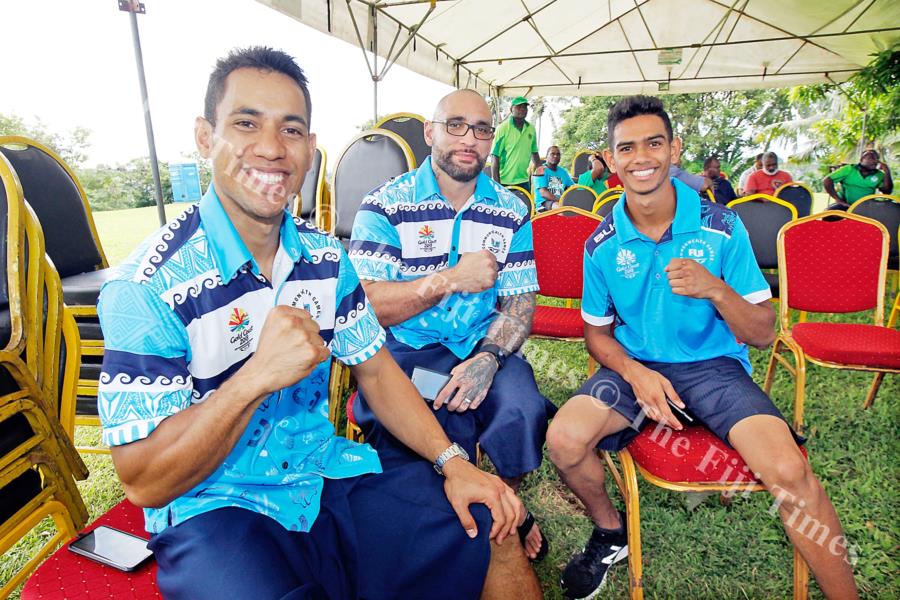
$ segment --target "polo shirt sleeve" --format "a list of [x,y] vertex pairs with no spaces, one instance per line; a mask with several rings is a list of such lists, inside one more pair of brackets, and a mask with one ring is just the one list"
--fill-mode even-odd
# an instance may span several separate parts
[[839,182],[843,180],[849,176],[854,166],[849,164],[843,166],[831,173],[828,177],[834,182]]
[[505,158],[503,150],[505,146],[506,128],[501,124],[497,129],[493,145],[491,150],[491,154],[497,156],[502,160]]
[[538,153],[538,145],[536,129],[533,125],[530,125],[533,134],[532,136],[531,153]]
[[340,261],[336,294],[336,308],[334,332],[329,348],[334,357],[349,366],[358,364],[372,357],[385,343],[385,331],[380,325],[364,291],[352,263],[343,249],[338,246]]
[[402,246],[397,229],[391,223],[379,198],[370,194],[364,199],[354,220],[349,248],[349,258],[359,277],[365,280],[380,281],[394,281],[400,279],[401,250]]
[[731,236],[726,242],[722,268],[722,275],[725,282],[748,302],[755,304],[768,300],[772,297],[771,291],[757,264],[746,228],[738,216],[732,213],[735,220]]
[[513,234],[509,252],[504,263],[498,272],[497,293],[499,297],[511,296],[535,292],[539,291],[536,269],[534,259],[532,226],[529,213],[525,213],[517,229]]
[[189,407],[192,401],[193,383],[187,367],[189,356],[189,344],[185,327],[174,312],[146,285],[131,281],[113,280],[104,286],[98,302],[98,313],[104,336],[105,348],[97,396],[98,410],[103,428],[102,441],[109,446],[122,445],[148,437],[164,419]]
[[615,318],[614,306],[605,278],[599,265],[586,248],[584,253],[583,268],[584,275],[583,284],[583,292],[581,306],[581,312],[583,320],[590,325],[599,326],[605,326],[611,324]]

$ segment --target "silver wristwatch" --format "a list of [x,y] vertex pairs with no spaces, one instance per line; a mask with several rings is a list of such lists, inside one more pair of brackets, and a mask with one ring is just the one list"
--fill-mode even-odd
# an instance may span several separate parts
[[443,475],[443,468],[447,461],[454,457],[459,456],[468,461],[470,457],[466,451],[458,444],[454,442],[438,456],[433,465],[434,468],[438,474]]

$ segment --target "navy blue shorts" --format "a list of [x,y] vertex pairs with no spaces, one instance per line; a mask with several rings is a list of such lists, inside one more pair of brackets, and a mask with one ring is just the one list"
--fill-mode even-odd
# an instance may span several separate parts
[[223,508],[195,516],[152,537],[149,546],[154,552],[159,566],[157,581],[166,600],[221,598],[239,600],[282,599],[383,600],[399,598],[479,598],[490,559],[489,534],[491,523],[490,513],[482,504],[469,507],[478,524],[478,538],[468,538],[444,494],[443,479],[423,460],[383,474],[325,481],[320,512],[309,533],[288,531],[271,518],[240,508]]
[[[450,439],[464,447],[474,462],[476,442],[487,453],[501,477],[511,478],[523,475],[538,468],[542,460],[542,451],[549,419],[556,413],[556,407],[539,392],[531,366],[521,357],[513,355],[506,360],[503,368],[497,372],[486,398],[477,409],[463,412],[449,412],[444,406],[433,413]],[[366,437],[366,441],[377,450],[386,471],[395,464],[422,460],[381,426],[360,392],[357,396],[353,409],[355,419]],[[442,344],[433,344],[417,349],[405,345],[388,335],[386,346],[402,370],[411,377],[414,368],[419,366],[447,374],[462,361]]]
[[[657,372],[667,378],[690,412],[718,437],[730,446],[728,435],[732,427],[744,418],[757,415],[769,415],[785,419],[771,400],[753,380],[739,361],[725,356],[703,361],[684,363],[641,362],[644,366]],[[594,397],[625,417],[632,425],[600,440],[597,447],[604,450],[617,451],[623,448],[638,435],[641,429],[652,422],[642,411],[634,396],[632,388],[619,374],[607,368],[599,368],[596,373],[583,384],[576,394]],[[803,443],[803,437],[793,434],[799,444]]]

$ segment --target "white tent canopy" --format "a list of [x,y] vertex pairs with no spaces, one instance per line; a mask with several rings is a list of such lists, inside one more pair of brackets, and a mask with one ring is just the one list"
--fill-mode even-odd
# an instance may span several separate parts
[[900,0],[339,0],[258,0],[314,28],[378,54],[365,56],[376,83],[394,62],[430,78],[458,87],[474,88],[493,95],[580,96],[765,88],[842,81],[871,61],[872,55],[900,41]]

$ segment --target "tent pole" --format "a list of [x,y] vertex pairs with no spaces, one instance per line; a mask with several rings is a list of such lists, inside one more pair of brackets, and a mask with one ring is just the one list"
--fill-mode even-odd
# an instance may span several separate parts
[[141,45],[140,41],[136,14],[133,10],[129,10],[129,15],[134,46],[135,57],[137,68],[142,100],[142,105],[150,157],[150,165],[154,182],[157,210],[160,226],[164,226],[167,221],[162,196],[161,181],[158,164],[150,110],[148,98],[148,94],[143,65]]
[[859,155],[861,156],[863,151],[865,151],[865,140],[867,120],[867,111],[864,110],[862,114],[862,124],[860,142]]

